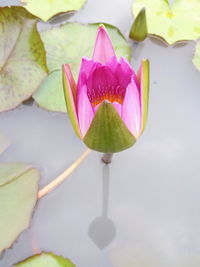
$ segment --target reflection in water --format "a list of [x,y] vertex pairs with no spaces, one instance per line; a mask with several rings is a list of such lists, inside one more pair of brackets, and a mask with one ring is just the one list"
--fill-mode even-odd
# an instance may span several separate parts
[[134,60],[138,60],[142,53],[144,47],[144,43],[142,43],[134,42],[133,40],[132,44],[134,52],[133,54],[133,58]]
[[103,170],[103,185],[102,189],[103,193],[102,214],[101,216],[94,219],[91,223],[89,227],[88,233],[90,237],[99,248],[102,249],[106,247],[112,242],[116,235],[116,228],[112,220],[108,218],[108,211],[109,191],[109,183],[110,178],[109,167],[108,165],[104,165]]

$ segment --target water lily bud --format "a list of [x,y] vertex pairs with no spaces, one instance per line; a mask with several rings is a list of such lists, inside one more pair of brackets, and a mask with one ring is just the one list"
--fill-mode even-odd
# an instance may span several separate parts
[[140,42],[146,39],[148,32],[146,18],[146,13],[145,8],[142,8],[135,19],[132,25],[129,35],[130,38],[138,42]]
[[113,153],[121,151],[130,147],[134,144],[142,133],[146,124],[148,105],[149,81],[149,64],[148,60],[144,59],[141,64],[137,75],[133,69],[125,58],[121,57],[118,62],[113,48],[112,43],[104,26],[100,25],[97,35],[92,59],[82,58],[77,85],[74,80],[69,64],[63,64],[63,83],[66,103],[69,116],[74,129],[78,137],[82,139],[85,144],[91,149],[106,153]]

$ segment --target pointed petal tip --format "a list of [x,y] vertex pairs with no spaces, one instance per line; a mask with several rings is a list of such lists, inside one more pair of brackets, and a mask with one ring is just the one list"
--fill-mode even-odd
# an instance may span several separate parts
[[106,28],[104,24],[100,24],[99,26],[99,30],[106,30]]
[[102,33],[106,33],[104,34],[108,35],[108,32],[105,25],[102,23],[100,25],[99,23],[98,33],[101,32]]
[[80,139],[81,137],[80,130],[79,128],[77,115],[76,110],[75,100],[76,90],[76,85],[71,72],[70,66],[68,64],[64,64],[62,65],[63,83],[63,87],[66,105],[68,112],[68,114],[75,132]]
[[149,65],[149,59],[145,58],[143,58],[142,61],[142,63],[148,63]]
[[70,65],[68,64],[62,64],[62,70],[66,71],[65,72],[69,70],[70,69]]
[[150,64],[149,59],[145,58],[144,57],[141,61],[141,66],[140,64],[141,68],[147,68],[147,70],[149,70],[149,66]]
[[93,55],[92,59],[95,61],[102,63],[100,64],[105,64],[110,58],[115,57],[116,57],[115,52],[113,47],[112,42],[106,29],[106,27],[102,24],[100,24],[98,30],[94,47]]

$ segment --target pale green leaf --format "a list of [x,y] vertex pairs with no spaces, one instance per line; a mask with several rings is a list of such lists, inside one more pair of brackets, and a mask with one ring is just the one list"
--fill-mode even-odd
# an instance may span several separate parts
[[[66,63],[71,65],[72,71],[75,77],[75,80],[77,80],[80,65],[82,57],[87,57],[91,59],[95,40],[99,24],[92,24],[84,25],[76,23],[67,23],[65,24],[48,30],[41,33],[41,37],[44,43],[45,48],[47,53],[47,64],[50,72],[57,70],[61,70],[62,64]],[[61,73],[60,78],[56,75],[59,73],[53,75],[56,80],[58,80],[56,89],[54,85],[57,83],[53,80],[52,76],[49,81],[48,78],[44,87],[44,85],[39,90],[33,97],[39,105],[47,109],[57,111],[64,111],[63,104],[63,97],[60,90],[63,90],[62,86],[60,82],[61,78]],[[112,40],[115,51],[118,57],[125,56],[129,61],[131,57],[131,50],[127,42],[121,34],[118,29],[110,25],[105,25]],[[54,92],[52,95],[52,91]]]
[[168,0],[135,0],[133,7],[133,13],[135,18],[142,8],[146,9],[147,20],[148,32],[149,34],[158,36],[165,40],[168,44],[174,44],[175,42],[189,40],[194,40],[200,37],[200,0],[175,0],[170,6]]
[[40,254],[38,254],[28,258],[25,260],[13,266],[14,267],[43,267],[45,266],[50,267],[76,267],[70,260],[65,258],[61,256],[58,256],[52,253],[47,253],[43,252]]
[[76,11],[80,9],[83,5],[85,1],[86,0],[40,0],[39,2],[35,0],[21,0],[21,1],[24,5],[25,8],[31,13],[45,21],[49,20],[49,19],[58,14],[71,11]]
[[37,20],[22,7],[5,7],[0,9],[0,81],[0,112],[14,108],[30,97],[36,90],[46,75],[47,69],[46,64],[45,51],[36,27]]
[[21,232],[26,229],[29,225],[33,210],[36,203],[37,197],[39,176],[39,172],[35,169],[28,165],[21,163],[5,163],[0,165],[0,253],[5,249],[11,246]]
[[64,98],[63,86],[62,79],[61,71],[60,70],[51,72],[43,82],[40,87],[33,96],[33,97],[40,107],[53,111],[66,112],[66,104]]

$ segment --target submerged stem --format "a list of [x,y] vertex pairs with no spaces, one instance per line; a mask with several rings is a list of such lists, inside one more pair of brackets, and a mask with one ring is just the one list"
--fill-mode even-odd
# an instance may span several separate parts
[[110,164],[112,161],[113,153],[104,153],[102,157],[102,161],[106,164]]

